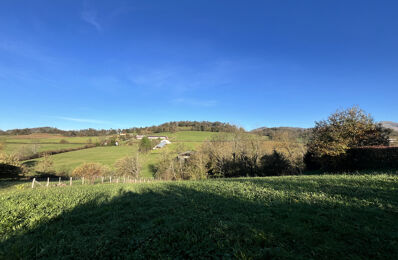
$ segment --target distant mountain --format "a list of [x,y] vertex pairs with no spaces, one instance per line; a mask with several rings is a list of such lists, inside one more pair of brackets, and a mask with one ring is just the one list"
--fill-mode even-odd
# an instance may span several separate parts
[[383,125],[383,127],[392,129],[393,130],[397,132],[398,132],[398,123],[389,121],[381,121],[383,122],[379,122]]

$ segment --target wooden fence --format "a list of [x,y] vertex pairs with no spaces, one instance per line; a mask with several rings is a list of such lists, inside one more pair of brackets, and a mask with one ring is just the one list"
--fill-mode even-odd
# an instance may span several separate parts
[[75,178],[71,177],[67,178],[63,177],[55,178],[46,177],[48,178],[32,178],[31,188],[40,187],[60,187],[64,186],[83,185],[96,184],[129,183],[142,183],[158,181],[162,181],[162,179],[138,178],[132,178],[129,176],[118,177],[110,176],[99,176],[101,177],[92,178],[88,179],[83,177],[81,178]]

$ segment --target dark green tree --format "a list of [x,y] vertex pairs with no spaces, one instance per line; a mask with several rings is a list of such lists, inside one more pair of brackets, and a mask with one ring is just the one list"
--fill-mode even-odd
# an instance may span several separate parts
[[149,152],[152,148],[152,142],[147,138],[149,137],[143,137],[140,142],[139,145],[139,151],[145,153]]

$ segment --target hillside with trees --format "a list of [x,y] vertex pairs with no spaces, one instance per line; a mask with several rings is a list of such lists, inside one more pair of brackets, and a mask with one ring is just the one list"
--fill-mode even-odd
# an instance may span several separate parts
[[27,135],[40,133],[43,134],[56,134],[73,137],[74,136],[97,136],[114,135],[120,133],[126,133],[147,134],[165,132],[190,131],[226,132],[246,131],[244,129],[227,123],[203,121],[176,121],[174,122],[169,122],[161,124],[161,125],[145,127],[135,127],[124,129],[95,129],[91,128],[78,130],[61,130],[57,128],[51,127],[23,128],[25,129],[13,129],[5,131],[0,130],[0,135]]

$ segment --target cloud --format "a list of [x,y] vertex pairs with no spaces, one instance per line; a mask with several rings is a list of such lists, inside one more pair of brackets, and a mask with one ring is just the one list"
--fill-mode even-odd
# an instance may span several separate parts
[[176,98],[178,99],[173,99],[171,102],[174,104],[180,104],[193,106],[206,107],[212,107],[217,105],[217,101],[215,100],[202,100],[187,98]]
[[83,20],[84,21],[93,26],[99,32],[101,32],[103,30],[102,26],[99,22],[97,18],[96,12],[92,11],[84,11],[81,13],[81,17]]
[[106,121],[105,121],[90,119],[79,118],[65,117],[58,116],[54,118],[57,118],[63,120],[77,122],[85,123],[100,124],[109,124],[112,122]]

